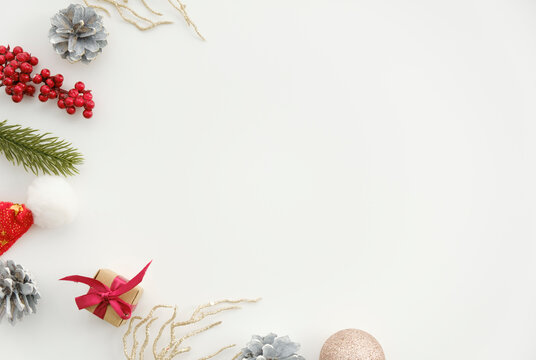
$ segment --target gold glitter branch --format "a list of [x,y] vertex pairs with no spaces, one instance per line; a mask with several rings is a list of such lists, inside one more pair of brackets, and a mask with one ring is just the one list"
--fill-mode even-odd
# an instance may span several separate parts
[[[117,0],[95,0],[112,5],[117,11],[123,20],[135,26],[142,31],[152,29],[160,25],[167,24],[171,24],[171,21],[154,21],[137,13],[137,12],[130,7],[122,3]],[[89,0],[84,0],[85,4],[89,7],[105,11],[110,17],[110,12],[105,8],[101,6],[89,3]],[[149,7],[145,1],[142,1],[146,8],[155,14],[159,14]]]
[[[171,317],[163,323],[159,330],[157,335],[152,344],[152,353],[155,360],[170,360],[181,354],[191,351],[191,347],[183,345],[186,340],[209,330],[221,324],[221,321],[215,322],[203,327],[187,331],[183,336],[178,337],[176,333],[179,328],[186,327],[200,322],[206,318],[213,316],[220,313],[241,308],[237,304],[246,303],[254,303],[259,301],[260,299],[251,300],[247,299],[231,300],[226,299],[198,306],[187,320],[183,321],[175,321],[177,314],[177,306],[162,305],[158,305],[152,308],[148,315],[144,319],[138,316],[131,318],[126,332],[123,338],[123,349],[127,360],[144,359],[145,351],[149,344],[151,327],[158,318],[154,314],[161,309],[173,309]],[[199,360],[209,360],[236,345],[228,345],[220,349],[216,352]],[[169,342],[158,351],[158,343],[167,330],[169,333]],[[145,337],[141,346],[137,338],[137,333],[145,324]],[[127,345],[131,342],[131,348]]]
[[[128,0],[92,0],[94,1],[108,4],[114,7],[123,20],[137,27],[139,30],[144,31],[152,29],[160,25],[169,24],[174,23],[170,21],[155,21],[143,16],[127,5]],[[182,15],[188,26],[192,27],[201,40],[206,40],[201,34],[196,25],[192,20],[186,10],[186,5],[181,2],[181,0],[168,0],[169,3]],[[105,12],[109,16],[111,16],[110,11],[104,7],[91,2],[88,0],[83,0],[86,6],[94,8]],[[155,10],[148,4],[146,0],[140,0],[142,4],[148,11],[157,16],[163,16],[163,14]]]
[[175,0],[177,3],[176,5],[173,1],[173,0],[168,0],[168,1],[173,7],[179,11],[184,18],[187,24],[192,27],[198,36],[205,42],[205,38],[202,36],[194,22],[191,19],[188,14],[186,10],[186,5],[185,5],[179,0]]

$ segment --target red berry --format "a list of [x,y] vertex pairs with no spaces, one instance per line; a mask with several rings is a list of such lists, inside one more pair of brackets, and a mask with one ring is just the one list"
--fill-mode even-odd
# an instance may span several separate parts
[[17,85],[13,87],[13,94],[17,95],[21,95],[23,91],[23,88],[19,85],[21,84],[17,84]]
[[25,93],[30,96],[33,96],[36,90],[34,86],[32,85],[28,85],[25,90]]
[[7,52],[7,48],[4,46],[0,46],[0,54],[5,54]]
[[42,82],[42,76],[38,74],[34,76],[32,80],[35,84],[38,84]]
[[78,95],[78,91],[75,89],[70,89],[68,93],[69,97],[74,98],[76,98]]
[[76,110],[74,107],[67,107],[67,110],[66,108],[67,113],[71,115],[74,114],[75,114]]
[[17,46],[13,48],[13,52],[15,55],[19,55],[18,54],[23,52],[23,51],[22,47],[18,46]]
[[43,85],[42,87],[41,85],[40,91],[42,94],[47,95],[48,95],[48,94],[51,90],[49,86],[45,85]]
[[83,111],[83,116],[88,119],[92,117],[93,115],[92,111],[90,110],[87,110]]
[[43,94],[40,94],[38,97],[41,102],[46,102],[48,100],[48,96]]
[[14,75],[15,74],[15,70],[10,66],[7,66],[4,71],[4,75],[8,77],[10,77]]
[[6,94],[8,95],[12,95],[13,93],[12,89],[14,89],[11,86],[7,86],[5,89]]
[[29,61],[32,66],[36,66],[37,65],[39,61],[37,57],[32,56]]
[[40,74],[42,74],[40,75],[44,78],[46,78],[50,77],[50,70],[46,69],[42,69]]
[[45,81],[46,85],[47,85],[52,88],[55,86],[55,83],[53,79],[51,78],[49,78]]
[[33,71],[33,67],[30,63],[26,62],[25,62],[20,65],[20,67],[22,72],[25,73],[31,73]]
[[19,94],[14,94],[13,96],[12,94],[12,99],[15,103],[19,103],[22,99],[23,97],[23,95]]
[[61,99],[59,99],[57,104],[60,109],[64,109],[66,108],[65,101]]
[[9,86],[13,85],[13,80],[10,78],[6,78],[3,80],[3,84],[7,86]]
[[8,61],[12,61],[15,57],[15,55],[11,52],[8,51],[5,55],[6,60]]
[[74,98],[74,105],[77,107],[81,107],[83,106],[85,102],[82,96],[81,96]]
[[55,99],[57,96],[57,92],[53,90],[51,90],[48,94],[49,99]]
[[6,61],[6,57],[4,55],[0,55],[0,64],[4,64]]
[[30,60],[30,56],[27,52],[23,52],[16,55],[16,60],[22,62],[26,62]]
[[74,104],[74,99],[71,97],[67,97],[64,101],[66,106],[68,107],[72,107]]
[[84,94],[83,97],[86,100],[92,100],[93,96],[92,96],[91,92],[88,92]]
[[54,81],[57,87],[61,86],[63,84],[64,78],[61,74],[58,74],[54,76]]
[[10,61],[9,65],[15,69],[17,69],[19,66],[19,62],[15,60],[11,60],[13,61]]
[[95,105],[94,101],[92,100],[86,100],[85,103],[85,108],[89,110],[93,109]]
[[19,76],[19,81],[23,83],[26,83],[30,81],[30,75],[25,73]]
[[82,92],[85,88],[85,84],[82,82],[80,81],[75,84],[75,89],[79,91],[77,92]]

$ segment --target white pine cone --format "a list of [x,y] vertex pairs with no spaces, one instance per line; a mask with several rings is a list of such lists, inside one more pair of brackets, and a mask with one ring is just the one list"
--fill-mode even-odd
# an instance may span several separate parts
[[88,63],[95,59],[97,56],[107,44],[106,38],[108,34],[103,26],[102,17],[97,14],[93,8],[87,7],[77,4],[71,4],[68,8],[61,10],[51,18],[51,22],[52,26],[49,32],[49,39],[57,53],[71,62],[76,62],[80,61]]
[[253,335],[251,340],[241,352],[238,358],[240,360],[246,359],[259,360],[305,360],[302,356],[297,354],[300,347],[300,344],[292,342],[288,336],[279,337],[275,334],[271,333],[264,337]]
[[17,320],[21,321],[24,315],[35,313],[37,302],[40,297],[39,292],[30,274],[21,265],[17,264],[10,260],[6,262],[0,260],[0,322],[5,315],[13,326]]

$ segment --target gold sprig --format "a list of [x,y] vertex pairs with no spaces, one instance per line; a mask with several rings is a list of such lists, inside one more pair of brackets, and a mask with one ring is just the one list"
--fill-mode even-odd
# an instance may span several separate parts
[[[170,21],[154,21],[137,13],[134,9],[122,3],[117,0],[95,0],[112,5],[117,11],[123,20],[137,27],[139,30],[144,31],[152,29],[160,25],[169,24],[173,23]],[[110,17],[110,13],[108,10],[101,6],[89,3],[89,0],[84,0],[85,4],[89,7],[97,9],[104,10]],[[145,1],[141,2],[152,12],[154,11],[149,7]]]
[[192,27],[198,36],[205,42],[205,38],[202,36],[194,22],[191,19],[188,14],[186,10],[186,5],[184,4],[179,0],[175,0],[177,3],[176,5],[173,1],[173,0],[168,0],[168,1],[173,7],[179,11],[185,20],[188,25]]
[[[191,351],[191,347],[184,346],[184,342],[189,339],[220,325],[222,322],[218,321],[197,329],[190,330],[179,338],[176,333],[179,328],[199,323],[206,318],[213,316],[220,313],[241,308],[237,304],[246,303],[255,303],[261,299],[252,300],[248,299],[230,300],[226,299],[215,302],[212,302],[198,306],[187,320],[181,321],[175,321],[178,311],[177,306],[162,305],[158,305],[152,308],[148,315],[144,318],[137,316],[132,318],[129,322],[128,328],[123,338],[123,349],[127,360],[144,359],[145,351],[149,344],[150,340],[150,330],[152,325],[159,318],[154,315],[160,309],[173,309],[173,312],[168,320],[166,320],[160,328],[152,344],[152,352],[155,360],[170,360],[181,354]],[[158,351],[158,343],[166,330],[169,331],[169,342]],[[216,352],[199,360],[209,360],[236,345],[227,345]],[[145,324],[145,337],[140,348],[136,333]],[[130,339],[131,345],[131,349],[128,345]],[[219,305],[231,305],[221,307]]]
[[[133,25],[142,31],[150,30],[160,25],[168,24],[172,24],[172,21],[155,21],[141,15],[129,6],[127,4],[128,0],[102,0],[92,0],[97,2],[106,3],[113,6],[117,11],[123,20]],[[201,39],[205,42],[205,39],[201,34],[197,26],[192,20],[186,10],[186,5],[179,0],[168,0],[169,3],[182,15],[188,26],[191,26],[199,37]],[[109,16],[111,16],[110,11],[104,7],[91,2],[88,0],[83,0],[86,6],[103,11]],[[146,0],[140,0],[143,5],[148,11],[157,16],[163,16],[163,14],[155,10],[148,4]]]

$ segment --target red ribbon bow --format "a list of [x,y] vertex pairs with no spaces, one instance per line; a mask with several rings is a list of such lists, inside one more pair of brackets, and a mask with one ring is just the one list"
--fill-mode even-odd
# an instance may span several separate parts
[[119,297],[137,286],[143,279],[147,270],[151,263],[150,261],[136,276],[129,281],[122,280],[119,276],[115,278],[110,287],[93,278],[75,275],[65,277],[59,280],[71,281],[83,283],[91,287],[89,291],[86,295],[78,296],[75,300],[77,305],[80,310],[92,306],[97,305],[94,314],[102,319],[104,318],[108,305],[111,306],[120,317],[125,320],[130,318],[133,310],[133,306],[123,300]]

